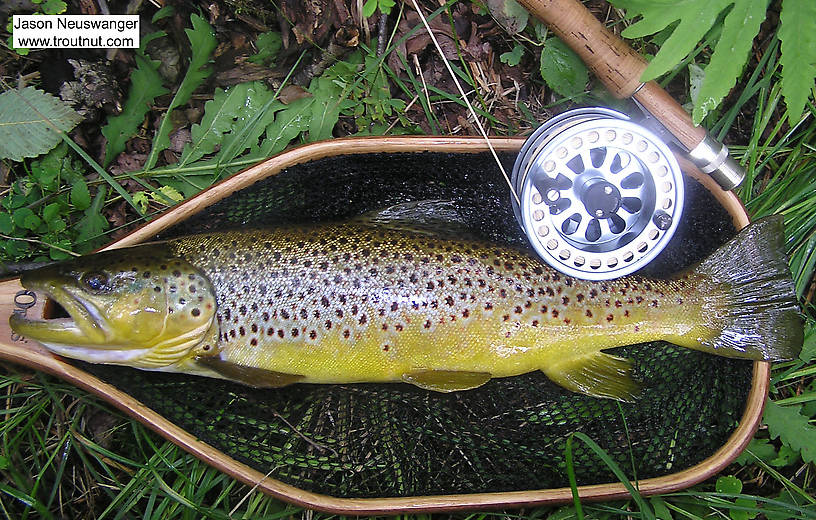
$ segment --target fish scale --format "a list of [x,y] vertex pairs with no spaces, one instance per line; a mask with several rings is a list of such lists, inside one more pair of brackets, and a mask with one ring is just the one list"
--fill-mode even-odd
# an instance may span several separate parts
[[795,358],[802,346],[803,327],[786,261],[781,218],[772,218],[750,226],[693,269],[671,281],[629,277],[613,281],[587,282],[559,274],[525,251],[472,240],[437,235],[397,222],[358,219],[343,223],[220,232],[182,237],[162,243],[106,252],[25,274],[21,280],[25,287],[46,292],[66,308],[71,318],[37,321],[13,314],[10,325],[18,333],[39,341],[56,352],[83,360],[224,378],[259,387],[275,387],[297,382],[338,383],[404,381],[429,390],[452,391],[477,387],[491,379],[540,370],[562,387],[593,396],[632,400],[640,393],[629,361],[602,351],[623,345],[658,340],[731,357],[767,360]]
[[[597,285],[560,275],[529,254],[476,242],[444,240],[405,230],[377,229],[363,224],[351,223],[316,227],[218,233],[170,241],[174,253],[201,269],[217,289],[221,358],[239,365],[266,367],[284,373],[307,374],[303,382],[400,381],[406,373],[431,368],[435,370],[485,372],[500,378],[555,364],[558,359],[610,347],[678,335],[673,331],[701,321],[700,302],[693,301],[693,279],[671,282],[621,281]],[[698,329],[710,338],[720,332],[715,323]],[[604,331],[575,341],[580,329]],[[641,328],[643,322],[660,324]],[[686,295],[684,303],[675,294]]]

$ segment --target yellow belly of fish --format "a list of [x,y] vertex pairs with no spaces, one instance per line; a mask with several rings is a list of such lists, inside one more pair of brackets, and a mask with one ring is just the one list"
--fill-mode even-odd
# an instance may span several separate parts
[[513,376],[541,369],[552,379],[558,380],[560,370],[573,370],[582,363],[597,359],[602,349],[662,339],[684,346],[693,346],[702,339],[713,336],[717,332],[694,324],[703,322],[699,317],[700,310],[691,304],[679,308],[663,307],[658,313],[647,309],[610,311],[598,306],[590,319],[585,308],[563,310],[558,319],[544,319],[535,310],[514,314],[514,308],[496,309],[465,318],[441,315],[436,323],[430,323],[427,313],[404,313],[395,328],[393,320],[386,330],[376,319],[365,327],[335,326],[337,333],[321,335],[318,342],[309,340],[309,325],[297,325],[299,340],[294,340],[288,330],[285,339],[280,339],[274,329],[270,336],[263,328],[258,331],[259,343],[253,346],[246,341],[230,341],[222,346],[221,358],[231,363],[281,373],[303,376],[298,382],[320,383],[392,382],[410,380],[411,374],[433,371],[488,374],[489,378]]

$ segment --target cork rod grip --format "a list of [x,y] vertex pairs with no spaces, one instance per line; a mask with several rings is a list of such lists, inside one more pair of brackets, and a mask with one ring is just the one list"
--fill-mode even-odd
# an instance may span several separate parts
[[678,103],[653,81],[643,84],[640,79],[647,64],[644,59],[619,37],[612,33],[577,0],[518,0],[521,5],[546,24],[568,45],[579,55],[588,67],[614,95],[621,98],[634,97],[690,150],[695,148],[704,138],[706,133],[702,127],[695,127],[691,119]]

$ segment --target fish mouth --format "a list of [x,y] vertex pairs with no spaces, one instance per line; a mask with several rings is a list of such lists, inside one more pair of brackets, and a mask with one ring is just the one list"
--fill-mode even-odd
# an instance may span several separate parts
[[21,280],[23,287],[47,298],[46,309],[51,309],[51,317],[45,317],[41,319],[33,318],[19,314],[13,314],[9,320],[10,326],[17,334],[44,344],[48,347],[60,345],[85,346],[102,346],[109,337],[109,330],[106,321],[96,306],[81,295],[79,291],[66,284],[36,277],[24,275]]

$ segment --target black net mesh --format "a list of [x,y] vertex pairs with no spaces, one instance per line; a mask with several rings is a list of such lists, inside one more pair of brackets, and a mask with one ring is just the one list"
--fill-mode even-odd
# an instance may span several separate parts
[[[580,431],[597,441],[626,472],[641,479],[673,473],[701,462],[723,445],[742,415],[752,375],[751,362],[724,359],[662,343],[650,343],[617,349],[614,353],[634,359],[636,376],[645,388],[639,402],[627,404],[575,394],[554,385],[540,373],[495,380],[475,390],[450,394],[431,393],[404,384],[296,385],[277,390],[257,390],[222,381],[86,364],[82,367],[115,385],[205,442],[273,478],[309,491],[344,497],[384,497],[540,489],[567,486],[564,447],[569,434]],[[293,221],[338,219],[410,200],[445,199],[457,201],[474,231],[491,240],[520,244],[527,243],[512,215],[507,186],[488,154],[372,154],[323,159],[294,167],[236,193],[163,234],[167,237],[214,228],[267,225]],[[702,186],[688,180],[684,219],[670,246],[647,268],[650,276],[668,275],[702,258],[735,232],[727,215]],[[613,473],[585,445],[574,443],[575,471],[580,485],[615,481]],[[509,167],[515,157],[507,155],[502,158]]]

